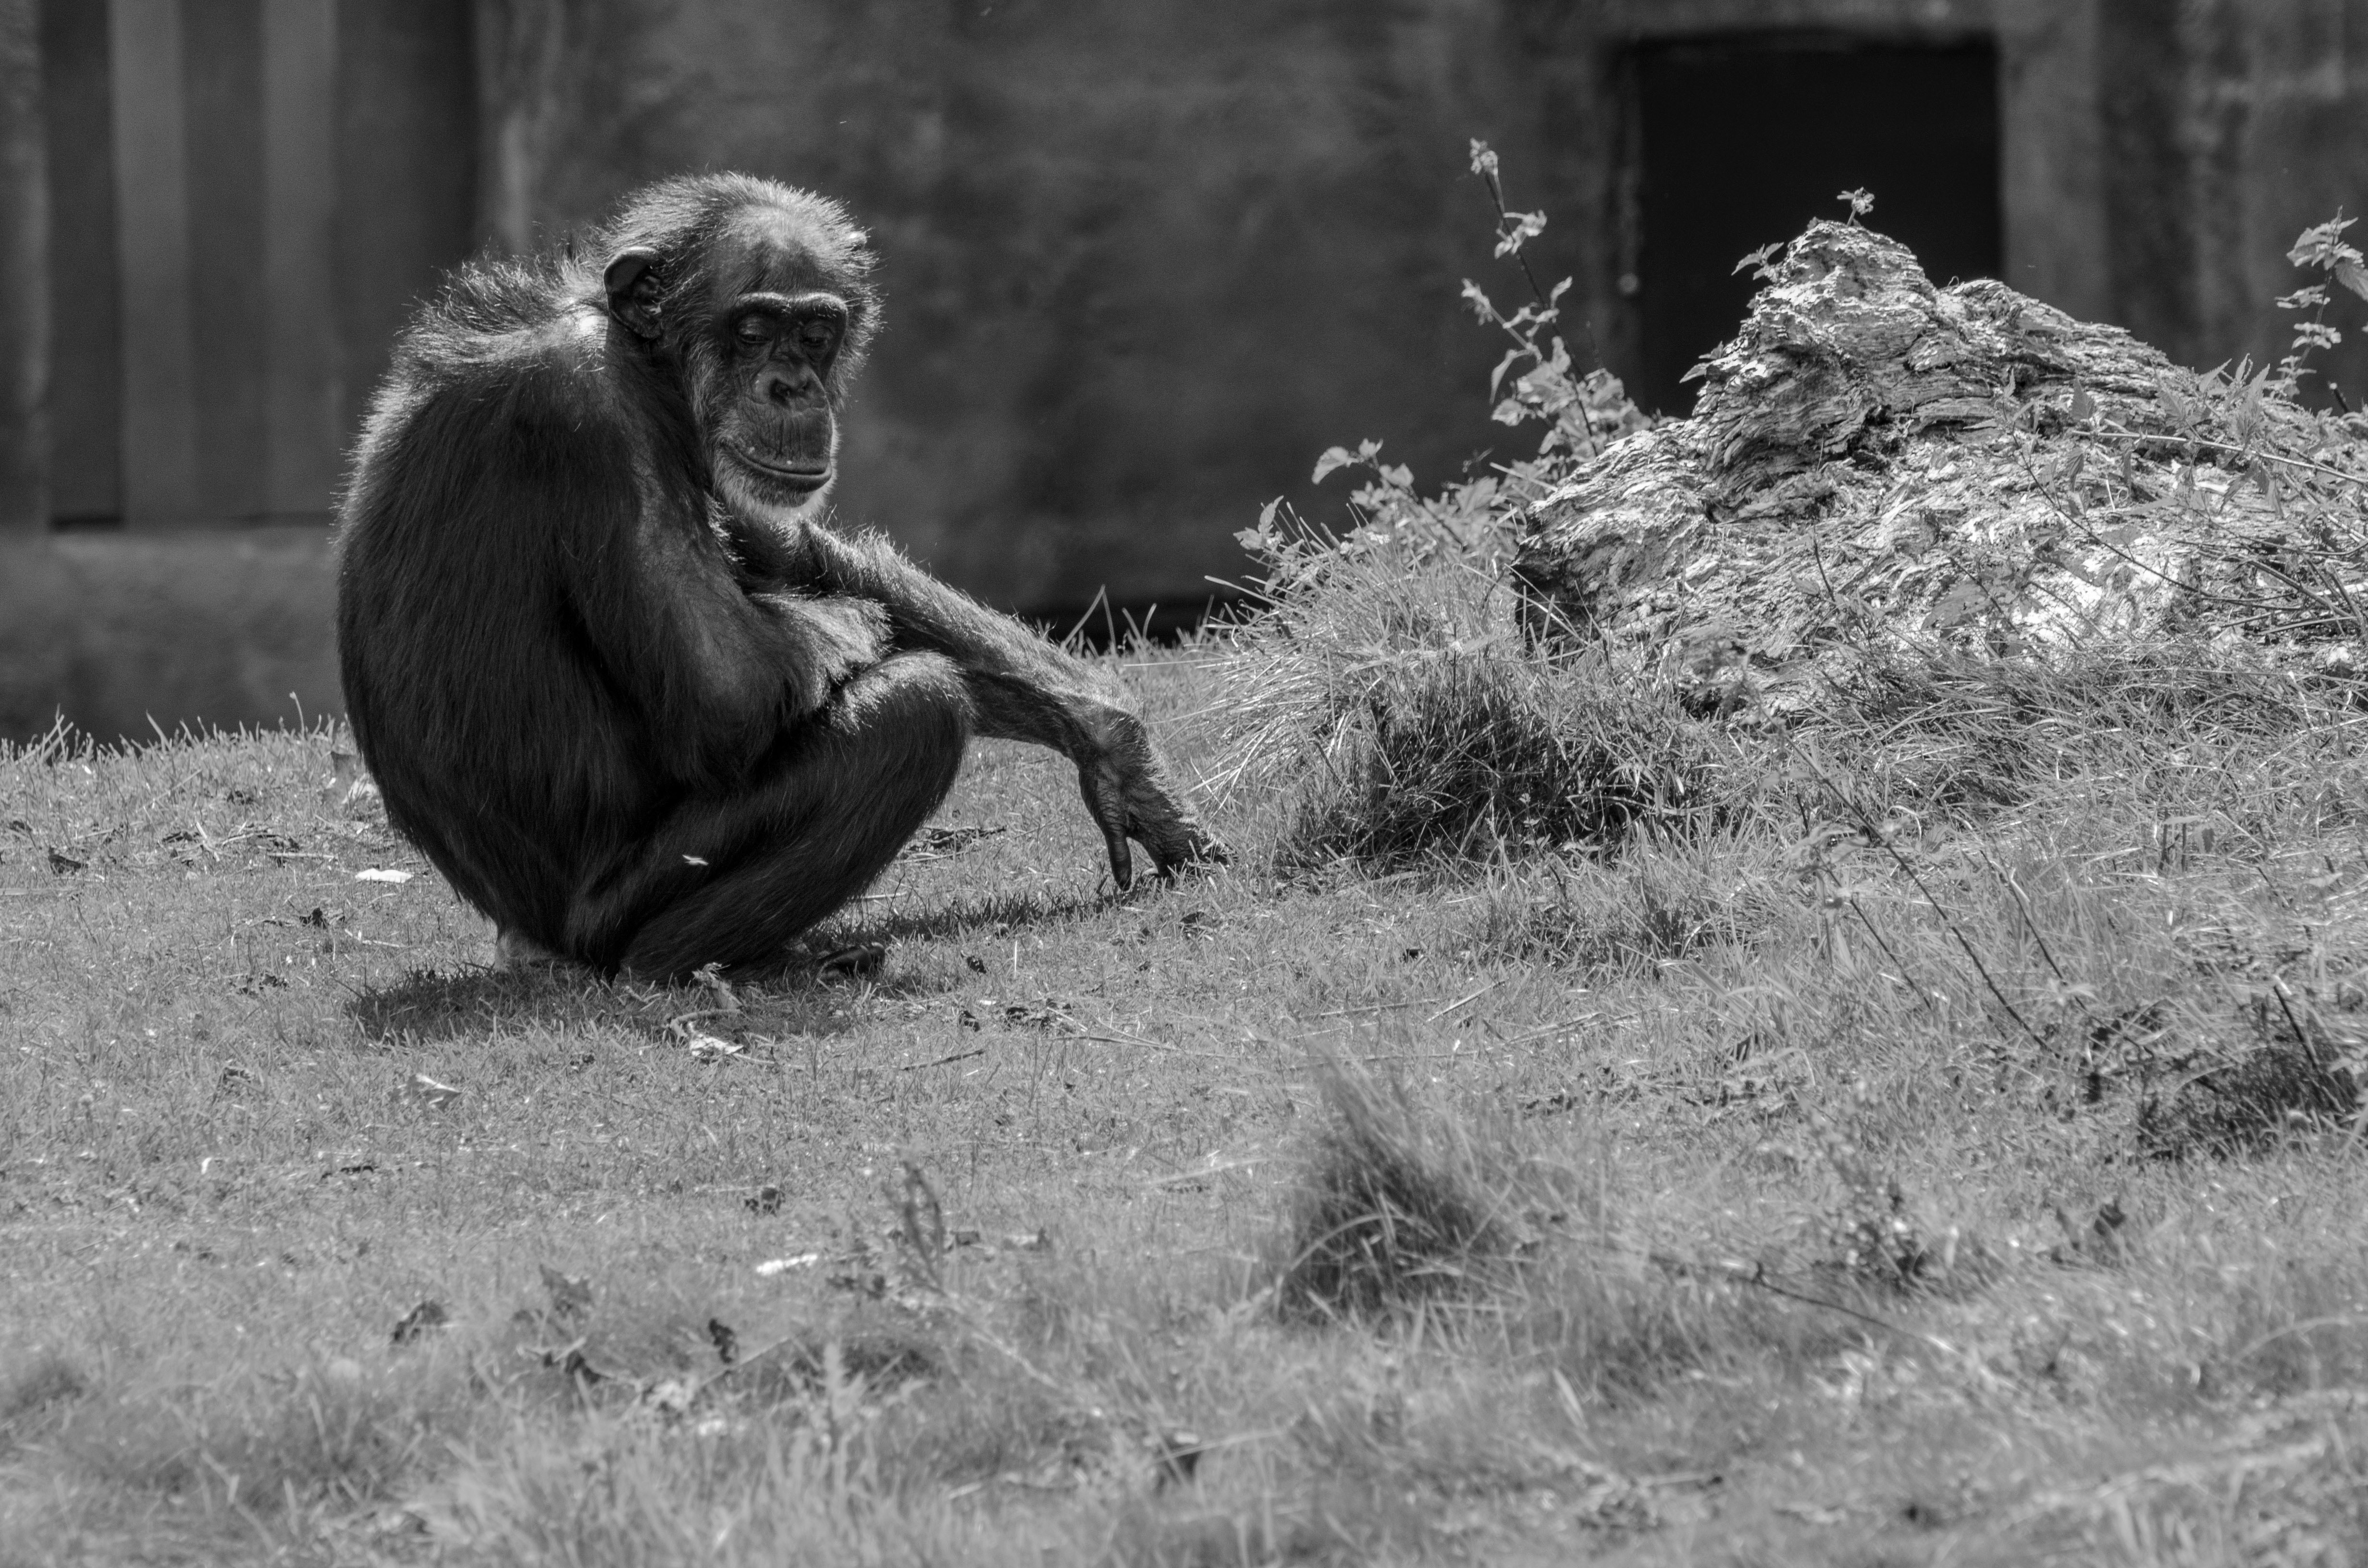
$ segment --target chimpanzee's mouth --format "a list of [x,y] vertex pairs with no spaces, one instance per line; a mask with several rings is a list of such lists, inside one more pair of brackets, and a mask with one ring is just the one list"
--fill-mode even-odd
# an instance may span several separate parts
[[810,467],[777,464],[758,458],[743,448],[734,447],[733,455],[742,464],[787,488],[803,494],[817,490],[829,482],[832,476],[832,466],[827,461]]

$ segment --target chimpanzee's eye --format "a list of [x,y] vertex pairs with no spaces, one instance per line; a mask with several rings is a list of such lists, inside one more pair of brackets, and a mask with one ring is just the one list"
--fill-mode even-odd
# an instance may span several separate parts
[[769,340],[772,335],[771,324],[761,315],[751,315],[741,319],[735,329],[735,335],[741,343],[752,346],[760,345]]
[[837,322],[825,317],[812,317],[799,324],[800,345],[809,352],[824,352],[831,348],[837,341],[838,328]]

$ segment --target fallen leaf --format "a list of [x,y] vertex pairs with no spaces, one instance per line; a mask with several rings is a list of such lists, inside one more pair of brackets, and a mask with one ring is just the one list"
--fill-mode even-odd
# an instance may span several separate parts
[[792,1269],[814,1265],[821,1260],[822,1254],[818,1252],[809,1252],[798,1255],[770,1259],[761,1262],[755,1267],[755,1271],[759,1277],[771,1278]]
[[389,869],[370,868],[356,872],[355,881],[392,883],[404,883],[413,879],[415,873],[407,870]]
[[394,1345],[402,1346],[413,1343],[427,1333],[447,1326],[450,1320],[448,1309],[439,1301],[431,1299],[421,1301],[397,1321],[393,1329],[392,1340]]
[[424,1074],[414,1074],[406,1083],[405,1089],[408,1094],[431,1108],[441,1109],[450,1108],[461,1095],[461,1088],[441,1083]]
[[665,1415],[678,1417],[688,1412],[699,1392],[699,1383],[678,1376],[660,1380],[649,1387],[643,1395],[643,1402]]

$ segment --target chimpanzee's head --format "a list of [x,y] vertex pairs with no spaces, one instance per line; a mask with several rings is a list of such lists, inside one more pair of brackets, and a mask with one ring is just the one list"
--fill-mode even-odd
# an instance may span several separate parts
[[605,295],[609,314],[661,364],[676,371],[705,445],[714,490],[727,504],[758,516],[794,515],[819,507],[836,476],[837,410],[878,322],[878,298],[867,278],[875,262],[865,234],[837,202],[771,181],[727,174],[668,180],[642,192],[606,231]]

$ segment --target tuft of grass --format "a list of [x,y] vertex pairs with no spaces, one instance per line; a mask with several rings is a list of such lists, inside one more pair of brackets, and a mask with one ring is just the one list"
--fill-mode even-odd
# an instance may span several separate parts
[[0,1384],[0,1453],[22,1439],[39,1424],[46,1424],[92,1391],[84,1372],[74,1361],[56,1352],[39,1353]]
[[1506,859],[1487,869],[1477,916],[1464,921],[1453,937],[1458,949],[1580,971],[1652,973],[1659,967],[1721,949],[1744,947],[1785,925],[1797,897],[1780,884],[1772,856],[1755,865],[1736,845],[1715,838],[1709,842],[1637,843],[1614,858],[1547,853]]
[[1224,666],[1230,766],[1217,781],[1227,794],[1250,793],[1284,802],[1275,860],[1292,869],[1342,861],[1384,872],[1433,859],[1474,864],[1543,849],[1612,849],[1641,835],[1691,836],[1729,822],[1733,743],[1711,724],[1687,717],[1656,688],[1614,683],[1598,661],[1525,649],[1503,585],[1504,528],[1483,517],[1453,525],[1411,508],[1337,539],[1296,524],[1272,523],[1261,537],[1270,567],[1258,614],[1234,629]]
[[1360,710],[1336,716],[1327,767],[1305,780],[1281,851],[1285,865],[1319,865],[1345,859],[1384,871],[1436,857],[1468,861],[1540,850],[1615,847],[1642,828],[1674,834],[1712,820],[1709,759],[1656,706],[1581,684],[1558,682],[1554,670],[1486,654],[1448,657],[1395,671],[1390,680],[1369,679],[1356,696]]
[[1322,1074],[1321,1087],[1329,1119],[1315,1138],[1296,1187],[1284,1261],[1275,1282],[1277,1308],[1287,1320],[1383,1322],[1433,1303],[1472,1298],[1508,1282],[1522,1253],[1536,1245],[1518,1219],[1523,1195],[1518,1173],[1500,1154],[1476,1141],[1466,1122],[1418,1108],[1404,1087],[1336,1063]]

